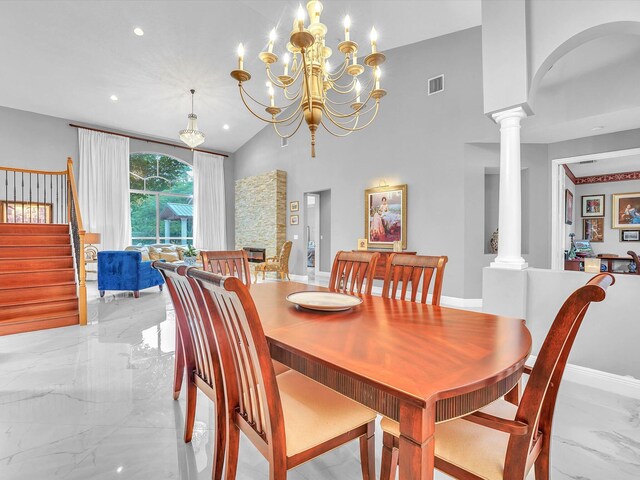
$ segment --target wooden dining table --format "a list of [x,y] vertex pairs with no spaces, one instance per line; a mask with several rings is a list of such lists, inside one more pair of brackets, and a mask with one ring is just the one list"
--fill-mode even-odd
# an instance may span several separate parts
[[273,359],[399,422],[400,426],[399,458],[400,480],[432,479],[434,474],[434,439],[435,424],[473,412],[501,397],[517,384],[532,347],[531,336],[523,320],[512,318],[366,295],[362,295],[363,302],[349,311],[337,312],[320,312],[301,309],[287,301],[287,294],[299,291],[328,291],[322,287],[292,282],[253,284],[250,290],[262,322]]

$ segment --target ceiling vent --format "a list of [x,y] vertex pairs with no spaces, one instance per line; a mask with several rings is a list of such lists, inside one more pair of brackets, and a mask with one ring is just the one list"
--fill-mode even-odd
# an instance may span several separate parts
[[583,161],[577,162],[581,165],[588,164],[592,164],[597,163],[597,160],[585,160],[587,161]]
[[281,138],[281,147],[283,147],[283,148],[288,146],[288,138],[282,137]]
[[428,95],[432,95],[444,91],[444,75],[439,75],[428,80]]

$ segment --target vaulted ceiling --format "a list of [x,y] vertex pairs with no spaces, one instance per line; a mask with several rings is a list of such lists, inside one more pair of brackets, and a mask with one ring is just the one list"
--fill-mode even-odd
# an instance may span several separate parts
[[[298,2],[294,0],[168,1],[0,1],[0,63],[3,73],[0,77],[0,105],[123,130],[176,140],[178,130],[186,127],[186,117],[190,110],[189,88],[196,88],[196,112],[200,120],[199,128],[208,136],[204,146],[233,152],[265,126],[241,106],[235,82],[228,75],[236,64],[235,51],[238,42],[244,42],[247,52],[246,68],[253,71],[260,69],[257,53],[265,47],[269,30],[277,25],[280,40],[275,53],[283,52],[283,39],[288,35]],[[380,49],[389,49],[475,26],[480,24],[480,0],[438,0],[350,1],[326,0],[323,20],[329,27],[328,44],[337,44],[342,38],[341,18],[348,13],[352,19],[352,37],[366,46],[369,30],[374,23],[380,35]],[[145,36],[135,36],[134,27],[143,28]],[[111,95],[117,95],[118,101],[109,100]]]

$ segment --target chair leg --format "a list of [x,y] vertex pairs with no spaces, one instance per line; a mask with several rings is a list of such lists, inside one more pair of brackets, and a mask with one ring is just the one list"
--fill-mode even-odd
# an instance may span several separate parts
[[159,285],[159,289],[162,293],[163,289],[163,285],[161,285],[163,284]]
[[100,297],[103,298],[105,294],[105,292],[106,291],[102,290],[100,292],[99,290]]
[[538,457],[535,462],[534,466],[535,472],[535,480],[549,480],[550,476],[549,474],[550,466],[550,438],[546,436],[539,440],[543,442],[541,450]]
[[262,272],[262,279],[264,282],[265,278],[265,274],[266,272],[264,269]]
[[398,450],[394,446],[394,438],[392,434],[383,431],[383,442],[381,466],[380,480],[395,480],[398,463]]
[[184,372],[185,362],[184,352],[181,341],[179,332],[176,332],[176,342],[175,353],[174,372],[173,397],[176,401],[179,397],[180,393],[184,376]]
[[375,480],[375,421],[371,421],[367,426],[367,433],[359,437],[361,464],[362,474],[363,480]]
[[214,456],[214,462],[212,470],[212,480],[222,480],[223,476],[225,461],[227,436],[228,432],[228,425],[226,413],[226,406],[225,402],[215,401],[215,407],[217,412],[217,416],[215,428],[215,434],[216,442]]
[[197,395],[197,388],[192,377],[194,373],[189,373],[187,381],[187,392],[186,407],[185,424],[184,439],[185,443],[191,442],[195,419]]
[[133,294],[134,294],[134,298],[136,298],[136,299],[140,297],[140,292],[138,291],[134,291]]
[[228,419],[228,432],[227,449],[225,458],[226,474],[226,480],[235,480],[236,478],[239,448],[240,433],[239,429],[232,419]]

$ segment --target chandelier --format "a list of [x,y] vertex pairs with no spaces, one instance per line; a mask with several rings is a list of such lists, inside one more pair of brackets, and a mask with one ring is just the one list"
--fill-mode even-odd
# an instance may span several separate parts
[[[283,138],[289,138],[297,132],[304,119],[311,133],[311,156],[315,157],[316,132],[321,124],[327,132],[337,137],[343,137],[371,125],[378,112],[380,99],[387,94],[380,86],[381,66],[385,60],[384,54],[377,51],[377,33],[373,27],[370,34],[371,52],[364,58],[363,65],[358,63],[358,44],[350,39],[351,22],[348,14],[344,20],[344,40],[336,46],[345,57],[333,70],[328,60],[334,52],[324,43],[328,28],[319,21],[324,5],[318,0],[309,0],[306,6],[310,22],[305,29],[305,13],[303,7],[299,7],[281,67],[275,67],[279,57],[273,53],[277,30],[271,30],[267,50],[260,53],[259,58],[266,66],[268,104],[261,102],[245,90],[244,83],[251,79],[250,73],[243,68],[245,51],[241,43],[238,48],[238,68],[230,73],[233,78],[238,81],[240,96],[247,109],[259,119],[271,124],[278,135]],[[278,107],[275,101],[276,87],[285,104]],[[365,65],[370,68],[371,74],[368,80],[358,78],[365,72]],[[258,113],[250,106],[251,101],[256,108],[263,107],[268,116]]]
[[179,131],[179,136],[180,140],[193,149],[204,142],[205,138],[204,134],[198,130],[197,123],[197,115],[193,114],[194,108],[194,99],[195,89],[190,90],[192,97],[192,107],[191,112],[188,116],[188,124],[186,129]]

